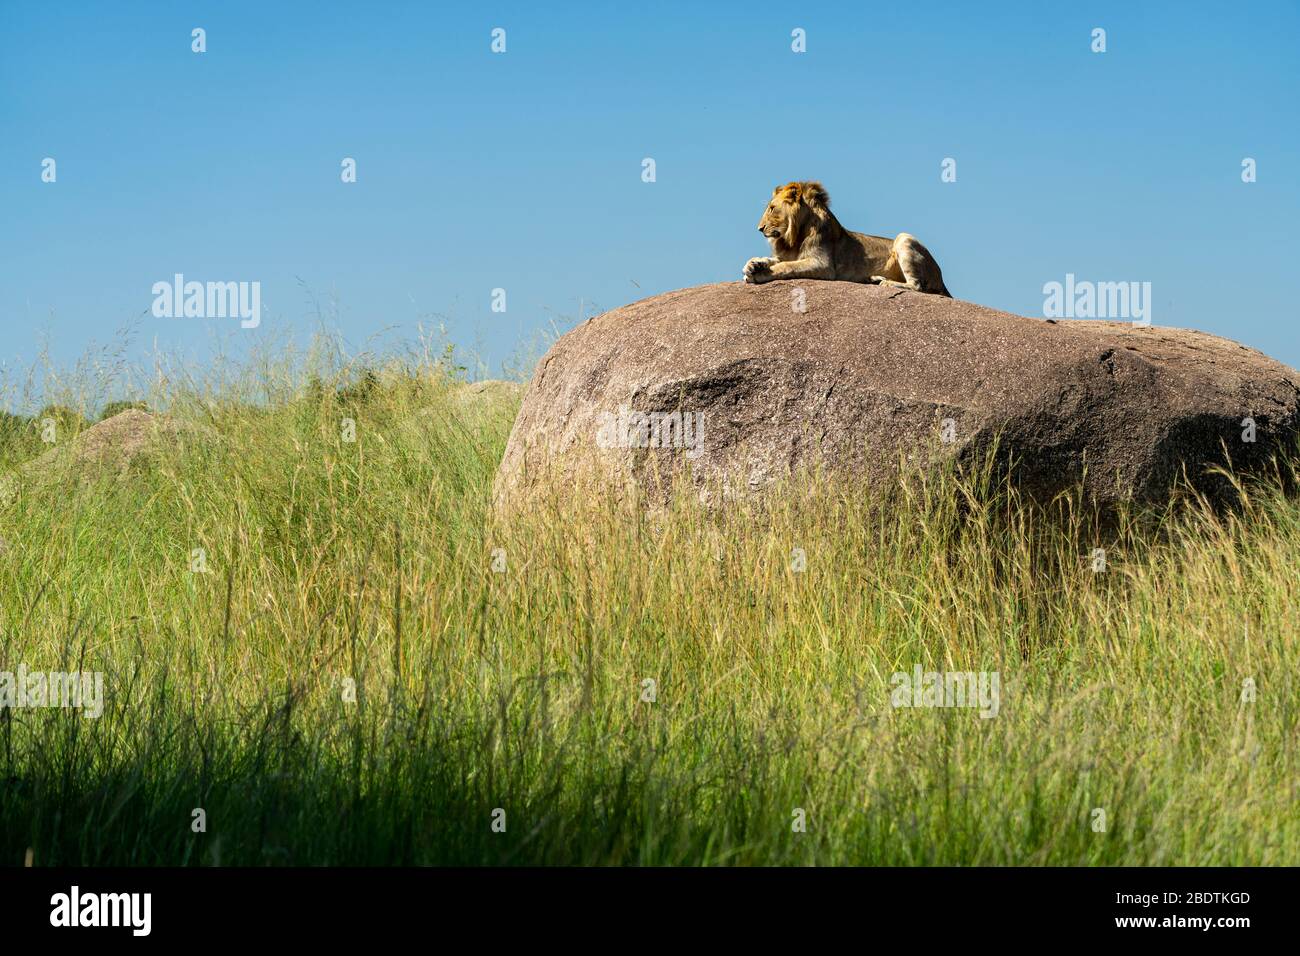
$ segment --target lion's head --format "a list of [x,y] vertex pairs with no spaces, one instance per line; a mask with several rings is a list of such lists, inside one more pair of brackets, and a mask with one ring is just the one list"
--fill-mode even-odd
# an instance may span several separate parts
[[829,197],[823,186],[816,182],[792,182],[782,186],[777,186],[760,220],[758,228],[771,243],[775,251],[798,249],[809,228],[827,217],[829,210]]

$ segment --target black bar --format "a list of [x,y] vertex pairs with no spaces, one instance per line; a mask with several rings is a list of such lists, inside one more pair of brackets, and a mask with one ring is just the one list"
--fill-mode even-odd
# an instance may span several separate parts
[[[467,933],[485,944],[517,935],[539,941],[579,937],[617,942],[722,939],[733,945],[746,940],[765,947],[786,936],[807,943],[847,932],[863,943],[902,931],[920,941],[1009,941],[1024,931],[1038,934],[1025,941],[1119,939],[1183,943],[1198,939],[1229,945],[1271,938],[1294,926],[1295,869],[420,869],[29,869],[0,870],[0,907],[5,941],[67,939],[136,941],[132,927],[52,927],[53,897],[77,887],[81,905],[93,893],[149,893],[149,940],[205,944],[267,942],[366,943],[399,932]],[[1154,920],[1154,925],[1118,925],[1124,919]],[[1209,927],[1164,921],[1211,920]],[[1227,926],[1217,921],[1243,919],[1247,924]]]

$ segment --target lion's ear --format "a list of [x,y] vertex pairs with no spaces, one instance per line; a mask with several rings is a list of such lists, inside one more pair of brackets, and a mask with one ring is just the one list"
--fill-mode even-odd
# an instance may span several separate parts
[[800,185],[799,195],[805,204],[815,209],[828,210],[830,202],[828,193],[819,182],[807,182]]
[[779,195],[783,202],[794,204],[800,199],[800,184],[792,182],[778,187],[775,195]]

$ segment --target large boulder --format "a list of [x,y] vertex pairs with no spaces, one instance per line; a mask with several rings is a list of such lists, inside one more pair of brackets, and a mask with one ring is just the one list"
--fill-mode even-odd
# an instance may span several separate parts
[[657,496],[684,468],[702,496],[756,493],[802,466],[825,466],[886,483],[906,461],[923,464],[954,456],[967,459],[996,446],[1020,487],[1041,500],[1078,484],[1104,509],[1124,499],[1153,504],[1166,500],[1182,473],[1211,496],[1220,496],[1228,485],[1205,467],[1229,457],[1238,470],[1257,469],[1277,453],[1292,454],[1300,422],[1300,373],[1252,349],[1203,332],[1108,321],[1029,319],[958,300],[848,282],[806,281],[750,285],[729,282],[662,294],[597,316],[563,336],[540,362],[522,403],[497,478],[498,503],[516,500],[540,483],[591,477],[621,493],[636,485]]

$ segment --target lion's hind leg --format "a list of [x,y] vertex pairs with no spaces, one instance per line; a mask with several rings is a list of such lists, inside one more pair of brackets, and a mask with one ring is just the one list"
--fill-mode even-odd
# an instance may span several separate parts
[[907,282],[901,282],[876,275],[871,276],[871,283],[884,286],[908,289],[915,291],[921,291],[919,288]]
[[909,233],[900,233],[895,239],[892,252],[906,281],[900,282],[879,276],[872,276],[873,281],[893,287],[905,288],[914,291],[951,297],[943,282],[939,266],[927,249]]

